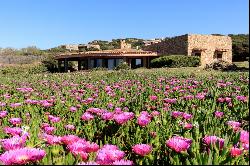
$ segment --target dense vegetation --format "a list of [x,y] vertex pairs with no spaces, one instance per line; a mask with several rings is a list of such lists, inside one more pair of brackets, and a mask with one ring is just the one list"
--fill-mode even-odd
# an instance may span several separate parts
[[96,164],[107,165],[112,164],[145,165],[162,164],[179,165],[249,165],[249,112],[248,108],[249,100],[249,78],[248,73],[239,73],[233,72],[227,73],[203,71],[186,69],[164,69],[92,72],[82,72],[58,74],[44,74],[28,75],[24,73],[8,77],[0,74],[0,164],[31,164],[46,165],[63,164],[70,165]]
[[232,38],[232,42],[233,46],[232,44],[233,54],[233,61],[244,61],[249,60],[249,34],[242,34],[236,35],[230,34],[228,35]]

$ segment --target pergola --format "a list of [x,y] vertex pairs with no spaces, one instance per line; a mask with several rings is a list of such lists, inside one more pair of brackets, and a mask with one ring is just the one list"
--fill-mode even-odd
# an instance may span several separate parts
[[82,63],[83,61],[88,64],[85,67],[85,69],[89,69],[89,64],[91,59],[121,59],[125,62],[130,66],[131,66],[131,60],[137,58],[142,59],[142,66],[148,68],[150,63],[150,60],[159,56],[156,52],[139,50],[133,49],[116,49],[114,50],[92,51],[84,52],[73,53],[69,53],[61,54],[55,57],[55,58],[58,62],[58,66],[61,66],[62,62],[64,65],[64,71],[68,71],[68,62],[71,61],[78,61],[78,70],[82,70]]

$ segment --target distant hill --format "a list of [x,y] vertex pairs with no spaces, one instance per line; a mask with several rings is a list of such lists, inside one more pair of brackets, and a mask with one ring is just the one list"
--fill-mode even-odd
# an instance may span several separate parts
[[[18,63],[23,64],[35,62],[45,56],[52,55],[50,56],[58,55],[58,54],[67,52],[69,51],[60,47],[50,48],[52,49],[42,50],[40,49],[35,46],[28,46],[30,47],[20,49],[10,48],[0,48],[0,64],[7,64]],[[233,60],[234,61],[245,61],[249,59],[249,34],[230,34],[228,35],[232,38]],[[114,39],[111,41],[95,40],[88,43],[89,44],[99,44],[101,49],[103,50],[114,49],[118,49],[120,46],[120,39]],[[135,48],[142,49],[144,46],[144,39],[134,38],[125,38],[126,43],[127,43],[131,44],[132,48],[137,49]],[[219,34],[212,34],[215,35],[221,35]],[[164,38],[168,40],[168,37]],[[21,58],[17,58],[18,55]]]

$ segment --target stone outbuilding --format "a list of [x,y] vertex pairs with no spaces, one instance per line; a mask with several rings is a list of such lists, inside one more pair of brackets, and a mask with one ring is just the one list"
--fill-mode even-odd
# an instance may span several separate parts
[[232,63],[232,42],[231,37],[228,36],[210,35],[190,34],[186,34],[186,35],[179,36],[167,39],[166,40],[159,43],[153,44],[145,47],[144,50],[150,51],[154,51],[161,55],[179,55],[196,56],[200,56],[201,60],[201,66],[206,66],[204,65],[209,64],[215,61],[222,60],[227,62]]

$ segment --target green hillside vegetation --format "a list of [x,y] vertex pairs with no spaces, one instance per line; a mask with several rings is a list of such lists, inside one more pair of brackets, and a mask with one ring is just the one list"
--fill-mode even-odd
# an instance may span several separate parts
[[[36,56],[54,56],[59,54],[62,53],[68,52],[67,50],[60,47],[55,47],[50,49],[42,50],[38,48],[35,46],[29,46],[29,47],[18,49],[7,47],[9,48],[0,48],[0,56],[31,56],[29,55]],[[232,38],[233,60],[234,61],[245,61],[249,59],[249,34],[230,34],[228,35]],[[104,50],[116,49],[120,48],[120,39],[113,39],[112,41],[96,40],[90,42],[87,44],[99,44],[101,49]],[[143,39],[131,38],[127,38],[123,40],[132,45],[130,46],[134,49],[139,48],[137,49],[142,49],[144,45],[143,41],[145,41]],[[90,51],[94,49],[89,48],[91,49],[85,50],[86,51]],[[221,35],[219,34],[213,34],[216,35]],[[166,39],[168,39],[167,36]]]
[[234,61],[244,61],[249,60],[249,34],[239,34],[237,35],[231,34],[228,35],[232,38],[233,60]]

